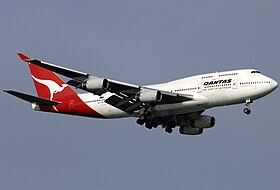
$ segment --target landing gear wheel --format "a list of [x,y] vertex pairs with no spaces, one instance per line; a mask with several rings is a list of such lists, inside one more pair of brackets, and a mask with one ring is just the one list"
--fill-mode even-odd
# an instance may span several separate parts
[[139,119],[136,120],[136,123],[140,125],[142,125],[146,122],[144,120],[139,118]]
[[152,127],[157,128],[158,126],[158,124],[156,122],[152,122],[151,126],[152,124]]
[[151,129],[152,129],[153,125],[152,127],[151,123],[147,122],[145,125],[146,128]]
[[251,111],[249,108],[244,108],[243,112],[248,115],[252,112]]
[[170,134],[173,132],[173,129],[169,127],[167,127],[166,126],[165,131]]

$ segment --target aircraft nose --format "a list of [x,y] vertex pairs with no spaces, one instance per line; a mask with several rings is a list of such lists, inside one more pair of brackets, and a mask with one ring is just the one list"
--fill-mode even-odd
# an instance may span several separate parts
[[275,90],[278,86],[278,84],[275,80],[271,79],[271,84],[272,90]]

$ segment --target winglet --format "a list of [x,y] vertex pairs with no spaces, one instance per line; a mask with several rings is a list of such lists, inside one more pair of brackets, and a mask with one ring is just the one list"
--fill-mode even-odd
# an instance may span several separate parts
[[20,53],[17,53],[20,58],[24,61],[28,62],[32,60],[33,59],[31,59],[27,56],[22,53],[18,52]]

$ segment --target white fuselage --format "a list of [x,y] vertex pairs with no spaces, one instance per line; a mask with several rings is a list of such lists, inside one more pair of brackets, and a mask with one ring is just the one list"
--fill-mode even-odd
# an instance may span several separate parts
[[[174,104],[167,104],[157,105],[149,110],[153,113],[160,116],[193,113],[191,112],[202,111],[213,107],[244,103],[248,100],[254,100],[262,97],[273,91],[278,86],[277,82],[253,69],[246,69],[242,70],[236,70],[223,72],[219,72],[199,75],[184,78],[164,83],[144,86],[153,89],[181,94],[193,95],[193,100]],[[141,113],[141,110],[131,115],[104,102],[105,100],[114,94],[108,92],[100,96],[89,93],[79,94],[79,97],[89,106],[106,117],[107,118],[116,118],[134,116],[138,117]]]

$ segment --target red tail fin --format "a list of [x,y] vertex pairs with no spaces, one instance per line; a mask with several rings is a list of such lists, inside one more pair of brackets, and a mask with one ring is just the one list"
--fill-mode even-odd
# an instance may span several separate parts
[[78,94],[70,87],[58,76],[53,72],[33,64],[29,62],[31,59],[25,55],[21,53],[18,53],[19,57],[24,61],[28,62],[28,63],[29,67],[34,83],[37,93],[39,97],[44,98],[51,100],[55,100],[59,97],[70,95]]

